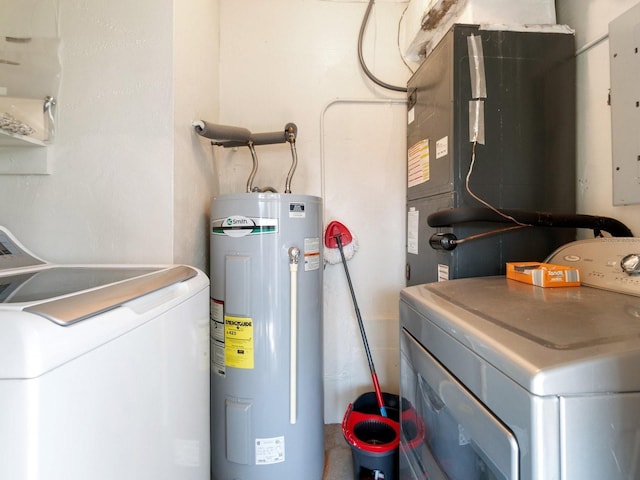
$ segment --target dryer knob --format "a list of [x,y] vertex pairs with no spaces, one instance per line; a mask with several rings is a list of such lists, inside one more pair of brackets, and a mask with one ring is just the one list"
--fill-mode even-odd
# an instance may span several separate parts
[[629,254],[622,258],[620,264],[623,271],[629,275],[640,275],[640,254]]

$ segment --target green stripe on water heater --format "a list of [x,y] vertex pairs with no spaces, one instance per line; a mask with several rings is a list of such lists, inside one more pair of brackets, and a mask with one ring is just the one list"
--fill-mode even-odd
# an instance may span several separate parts
[[240,237],[250,235],[272,234],[278,232],[278,220],[273,218],[262,218],[246,217],[238,215],[234,215],[221,219],[216,219],[211,222],[211,233],[214,235],[224,235],[234,237]]

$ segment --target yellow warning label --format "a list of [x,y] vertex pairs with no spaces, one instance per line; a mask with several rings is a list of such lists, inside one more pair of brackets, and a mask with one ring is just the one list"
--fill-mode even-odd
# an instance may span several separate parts
[[225,365],[229,367],[252,369],[254,368],[254,347],[253,324],[252,318],[225,315]]

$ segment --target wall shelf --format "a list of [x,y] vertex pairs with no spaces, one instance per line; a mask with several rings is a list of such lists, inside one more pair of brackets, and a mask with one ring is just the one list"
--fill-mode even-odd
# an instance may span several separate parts
[[48,145],[46,143],[40,140],[31,137],[13,133],[6,131],[0,129],[0,147],[45,147]]
[[16,122],[31,126],[32,135],[24,135],[11,131],[12,129],[0,129],[0,175],[47,175],[51,173],[52,142],[46,139],[52,139],[53,113],[53,108],[55,104],[53,97],[47,97],[43,100],[27,98],[7,97],[0,97],[0,113],[6,112],[10,119],[15,118]]
[[12,146],[5,146],[0,140],[0,175],[48,175],[52,173],[51,169],[53,154],[51,145],[46,148],[25,148],[24,144],[18,147]]

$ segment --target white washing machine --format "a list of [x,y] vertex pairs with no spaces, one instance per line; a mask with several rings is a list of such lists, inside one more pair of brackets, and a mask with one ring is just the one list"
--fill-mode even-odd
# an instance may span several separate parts
[[187,266],[55,265],[39,259],[24,247],[5,229],[0,226],[0,478],[15,480],[173,480],[208,480],[210,473],[209,398],[209,281],[204,273]]

